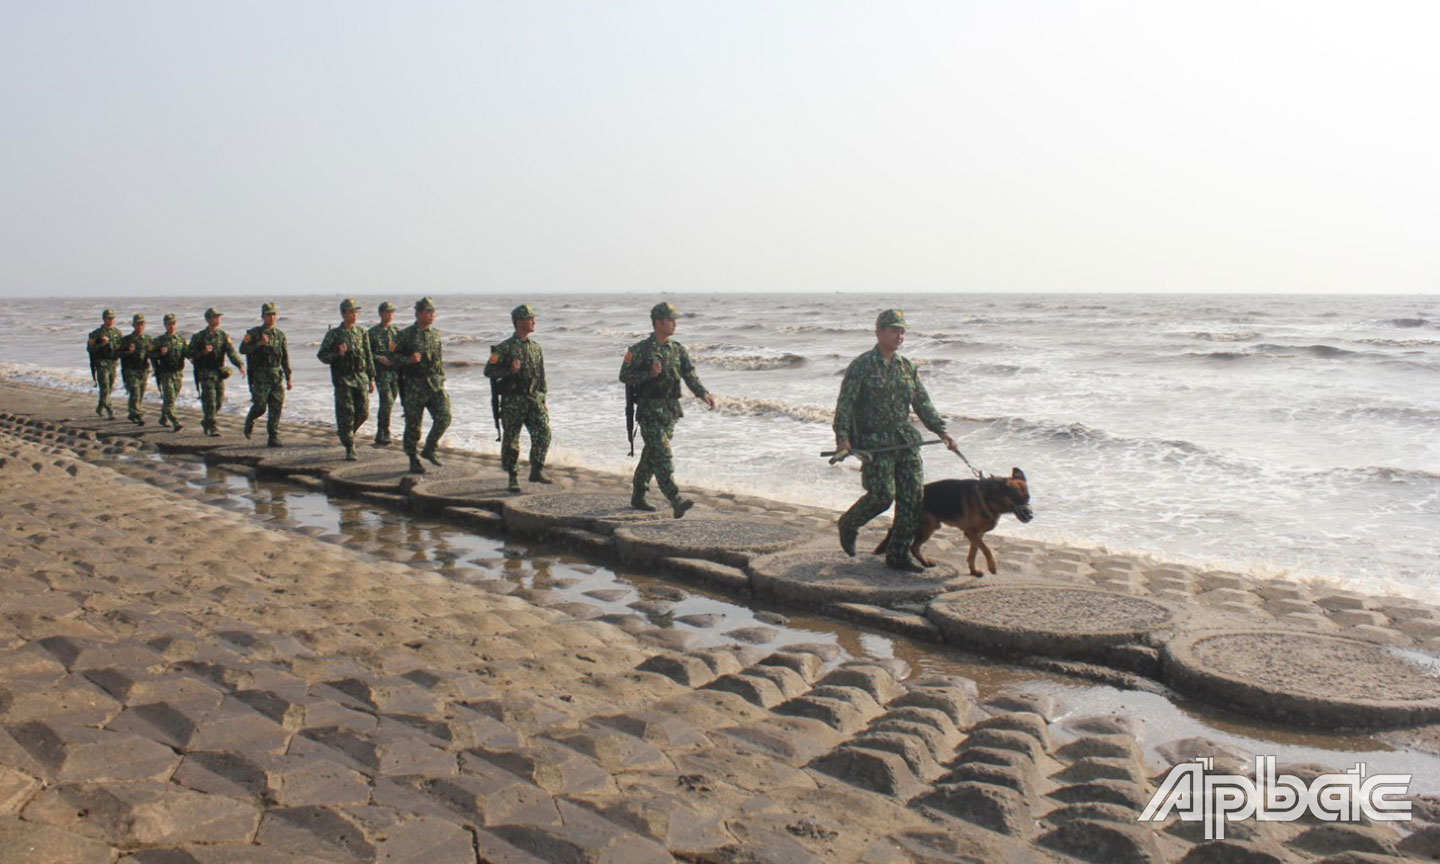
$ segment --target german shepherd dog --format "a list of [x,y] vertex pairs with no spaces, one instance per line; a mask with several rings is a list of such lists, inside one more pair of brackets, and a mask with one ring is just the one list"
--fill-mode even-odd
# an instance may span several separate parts
[[[1002,514],[1011,513],[1023,523],[1028,523],[1033,518],[1025,475],[1015,466],[1010,477],[996,476],[964,480],[948,479],[931,482],[924,485],[922,510],[919,526],[911,548],[914,557],[926,567],[934,566],[934,562],[924,557],[920,547],[943,525],[949,525],[962,531],[970,543],[967,563],[971,576],[984,576],[975,567],[976,552],[983,552],[989,573],[997,573],[997,563],[991,550],[983,541],[983,535],[996,527]],[[889,544],[894,525],[875,550],[875,554],[883,553]]]

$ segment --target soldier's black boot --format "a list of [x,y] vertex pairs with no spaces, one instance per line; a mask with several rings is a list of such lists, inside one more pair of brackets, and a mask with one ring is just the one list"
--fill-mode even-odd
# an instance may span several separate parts
[[631,504],[632,508],[653,513],[657,508],[646,501],[643,493],[638,495],[632,495]]
[[278,436],[270,435],[267,440],[267,447],[276,448],[283,446]]
[[518,479],[518,474],[514,471],[510,471],[508,474],[508,483],[507,490],[511,492],[519,492],[523,490]]
[[673,517],[677,519],[681,518],[686,512],[694,506],[693,500],[677,497],[670,502],[672,507]]
[[426,469],[420,462],[416,455],[412,454],[409,457],[409,473],[422,474],[426,473]]
[[112,420],[116,418],[115,417],[113,409],[108,406],[107,405],[106,410],[108,418]]
[[243,427],[243,435],[247,440],[251,439],[254,427],[255,417],[251,415],[247,415]]
[[427,448],[422,451],[420,455],[425,459],[438,467],[442,464],[438,457],[435,449],[431,448]]
[[358,460],[358,455],[353,445],[347,445],[345,451],[345,461],[353,462]]
[[529,475],[529,481],[548,485],[554,482],[544,472],[542,466],[532,465]]
[[840,544],[843,551],[850,557],[854,557],[856,553],[856,542],[858,535],[858,529],[851,529],[841,525],[839,528]]
[[895,560],[887,559],[886,566],[890,568],[906,572],[915,573],[923,573],[925,568],[908,555],[902,559]]
[[182,424],[176,419],[173,423],[173,431],[177,432],[181,431],[183,428]]

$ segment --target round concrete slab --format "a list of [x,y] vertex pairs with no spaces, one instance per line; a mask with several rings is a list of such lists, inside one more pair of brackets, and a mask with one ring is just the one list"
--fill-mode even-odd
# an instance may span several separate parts
[[969,577],[961,577],[957,569],[942,563],[917,575],[889,568],[880,557],[864,555],[853,558],[827,550],[801,550],[775,554],[755,560],[750,565],[751,583],[755,592],[797,604],[822,606],[833,603],[862,603],[880,606],[903,602],[923,601],[964,584]]
[[[257,469],[261,472],[285,475],[295,474],[322,476],[334,471],[357,463],[346,462],[344,448],[334,440],[323,443],[310,442],[291,444],[276,448],[266,448]],[[361,448],[358,454],[361,463],[376,461],[378,457]]]
[[1307,726],[1371,728],[1432,723],[1440,719],[1440,658],[1422,652],[1308,632],[1242,630],[1189,633],[1164,645],[1166,683],[1202,699],[1259,716]]
[[617,552],[623,560],[635,563],[646,563],[661,557],[673,556],[706,559],[736,567],[745,567],[755,556],[782,551],[814,535],[800,527],[783,522],[734,519],[673,519],[617,528],[614,535]]
[[508,491],[508,479],[504,473],[487,471],[463,478],[431,480],[428,472],[409,492],[411,499],[420,511],[433,514],[451,506],[480,508],[500,513],[518,495]]
[[423,475],[408,473],[408,458],[402,453],[386,452],[355,463],[344,463],[327,474],[325,478],[326,493],[335,496],[356,496],[365,493],[403,494],[418,480],[431,476],[431,471],[442,477],[440,472],[452,470],[461,471],[468,475],[469,471],[457,467],[453,469],[449,464],[439,468],[426,462],[427,473]]
[[258,465],[265,455],[266,448],[263,434],[257,443],[251,442],[230,440],[214,437],[203,439],[215,442],[219,442],[223,445],[210,448],[205,454],[206,461],[213,464],[229,463],[233,464],[237,463],[252,466]]
[[617,525],[629,522],[643,522],[671,518],[668,507],[652,512],[636,510],[629,505],[629,494],[593,493],[553,493],[549,494],[519,496],[506,504],[504,515],[507,529],[534,535],[542,535],[548,530],[561,527],[576,528],[603,534],[612,533]]
[[1033,583],[969,589],[930,604],[926,614],[952,642],[983,647],[987,651],[1006,651],[1066,657],[1084,657],[1115,645],[1141,641],[1148,632],[1171,623],[1175,612],[1163,604],[1125,594],[1047,583]]

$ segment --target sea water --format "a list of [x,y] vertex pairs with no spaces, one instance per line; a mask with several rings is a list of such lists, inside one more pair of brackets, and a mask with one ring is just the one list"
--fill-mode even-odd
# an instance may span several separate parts
[[[674,442],[677,481],[684,487],[705,487],[841,509],[861,493],[857,464],[830,465],[818,454],[835,444],[830,422],[842,373],[851,359],[873,346],[876,313],[902,307],[910,325],[902,352],[917,363],[928,391],[971,464],[986,473],[1026,472],[1037,518],[1027,525],[1003,518],[999,533],[1297,580],[1324,580],[1349,588],[1440,600],[1440,296],[674,294],[662,296],[572,294],[436,295],[454,420],[445,444],[491,452],[498,449],[483,366],[492,346],[510,335],[509,309],[525,301],[538,309],[535,337],[545,350],[553,440],[551,461],[623,473],[634,470],[625,435],[623,387],[616,378],[626,347],[649,333],[648,308],[667,299],[681,310],[675,338],[687,346],[705,386],[720,399],[715,412],[688,396]],[[333,422],[328,370],[314,356],[326,328],[339,322],[338,297],[198,297],[11,300],[0,311],[0,372],[10,377],[77,390],[90,388],[84,342],[106,305],[117,309],[122,332],[133,312],[145,312],[156,335],[164,312],[176,311],[186,336],[203,325],[202,310],[217,305],[233,339],[259,322],[259,304],[274,298],[290,341],[296,388],[287,395],[286,418]],[[972,477],[970,468],[939,446],[924,449],[926,480]],[[414,296],[361,297],[366,326],[382,298],[399,305],[395,324],[409,324]],[[243,379],[231,378],[226,410],[242,413],[249,404]],[[196,394],[188,377],[182,397],[193,408]]]

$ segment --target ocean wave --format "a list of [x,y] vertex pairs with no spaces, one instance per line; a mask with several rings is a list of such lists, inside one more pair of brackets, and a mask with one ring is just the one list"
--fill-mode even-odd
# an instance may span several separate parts
[[1401,339],[1367,338],[1351,340],[1355,343],[1373,345],[1381,347],[1402,348],[1412,348],[1435,347],[1440,346],[1440,340],[1428,339]]
[[802,324],[800,325],[780,325],[775,328],[777,332],[784,334],[804,334],[811,333],[834,334],[856,333],[856,328],[847,328],[822,325]]
[[1321,472],[1316,476],[1344,479],[1363,482],[1369,481],[1429,485],[1440,481],[1440,473],[1414,468],[1402,468],[1391,466],[1365,466],[1350,468],[1337,468]]
[[1374,405],[1375,406],[1353,407],[1340,412],[1340,416],[1347,420],[1363,419],[1388,421],[1432,427],[1440,426],[1440,410],[1414,406]]
[[649,330],[626,330],[611,328],[599,327],[592,330],[593,334],[607,338],[620,340],[637,341],[653,332]]
[[1224,343],[1233,342],[1251,341],[1260,338],[1261,334],[1253,331],[1225,332],[1196,331],[1189,334],[1191,338],[1198,340]]
[[764,416],[779,417],[822,424],[829,426],[833,419],[833,406],[791,403],[780,400],[732,396],[717,396],[716,410],[722,414],[732,416]]
[[703,353],[691,352],[693,361],[731,370],[764,370],[784,368],[800,368],[807,364],[807,359],[802,355],[788,353],[779,355],[736,354],[722,353]]
[[1357,356],[1359,352],[1322,344],[1317,344],[1301,346],[1287,346],[1265,343],[1254,345],[1250,350],[1255,353],[1282,356],[1294,356],[1298,353],[1304,354],[1323,359],[1332,359],[1350,356]]
[[1430,326],[1431,322],[1428,319],[1416,317],[1408,317],[1404,318],[1395,318],[1381,322],[1398,328],[1414,328]]

